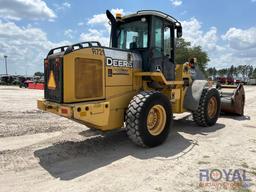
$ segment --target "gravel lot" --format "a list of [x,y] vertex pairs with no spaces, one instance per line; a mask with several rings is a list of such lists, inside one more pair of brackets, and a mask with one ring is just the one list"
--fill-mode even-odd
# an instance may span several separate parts
[[[196,125],[189,114],[175,115],[175,121],[169,138],[163,145],[150,149],[145,149],[137,147],[129,140],[123,130],[103,134],[91,131],[86,127],[64,118],[37,110],[36,105],[36,100],[43,96],[43,91],[37,90],[22,89],[15,87],[0,86],[0,192],[41,191],[84,191],[139,191],[143,192],[158,191],[166,191],[170,192],[179,191],[234,191],[230,186],[225,190],[223,186],[200,186],[200,169],[236,170],[240,169],[245,171],[247,179],[252,180],[244,183],[249,189],[240,189],[236,191],[256,191],[256,87],[246,87],[246,108],[244,117],[234,116],[221,116],[216,125],[208,128],[201,128]],[[223,178],[219,183],[224,183]]]

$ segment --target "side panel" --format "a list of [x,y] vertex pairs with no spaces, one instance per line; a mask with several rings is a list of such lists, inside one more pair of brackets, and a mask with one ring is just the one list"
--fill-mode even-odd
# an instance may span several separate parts
[[133,70],[132,68],[122,67],[106,67],[106,86],[132,86],[133,80]]
[[135,71],[141,71],[141,65],[142,65],[140,56],[134,53],[124,51],[105,48],[104,50],[106,58],[106,69],[105,73],[106,81],[106,99],[110,104],[109,122],[108,126],[100,128],[102,129],[107,130],[123,127],[125,112],[132,98],[142,86],[141,78],[134,76]]
[[[63,93],[64,103],[68,103],[85,101],[96,100],[100,100],[105,98],[105,71],[104,67],[105,59],[104,52],[103,48],[84,48],[84,49],[77,50],[66,55],[64,55],[63,78]],[[97,51],[93,50],[97,49]]]

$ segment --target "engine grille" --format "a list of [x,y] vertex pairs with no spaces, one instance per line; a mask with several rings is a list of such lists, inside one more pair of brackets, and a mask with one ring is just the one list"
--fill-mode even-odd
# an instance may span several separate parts
[[103,64],[101,60],[90,59],[82,58],[76,58],[75,61],[75,95],[76,99],[88,99],[102,97],[103,95]]

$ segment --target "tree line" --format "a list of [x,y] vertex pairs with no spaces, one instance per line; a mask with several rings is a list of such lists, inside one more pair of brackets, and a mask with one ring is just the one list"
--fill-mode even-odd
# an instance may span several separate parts
[[182,64],[188,61],[192,58],[197,58],[197,63],[202,72],[206,73],[207,62],[211,61],[210,60],[208,56],[207,52],[203,51],[201,46],[196,46],[192,47],[190,42],[186,41],[182,38],[178,38],[180,39],[176,39],[176,53],[175,62],[178,64]]
[[255,68],[251,65],[245,65],[233,66],[226,68],[221,69],[217,69],[214,67],[207,68],[207,64],[210,60],[208,56],[207,52],[203,51],[201,47],[202,46],[198,46],[192,47],[190,42],[186,41],[182,38],[176,40],[176,55],[175,62],[178,64],[184,63],[188,61],[192,58],[197,58],[197,63],[202,72],[207,76],[216,78],[217,77],[224,77],[243,78],[243,80],[245,80],[251,78],[256,78],[256,68]]
[[240,65],[236,67],[232,65],[231,67],[227,68],[219,69],[219,70],[214,67],[210,68],[207,69],[207,75],[215,78],[216,77],[228,77],[239,78],[239,77],[243,78],[243,80],[252,78],[256,78],[256,68],[255,68],[251,65]]

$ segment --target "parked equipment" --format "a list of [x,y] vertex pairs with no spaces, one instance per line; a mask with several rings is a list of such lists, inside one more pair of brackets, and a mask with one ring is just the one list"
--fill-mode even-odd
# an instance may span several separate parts
[[199,126],[211,126],[215,124],[219,116],[220,110],[220,94],[216,88],[208,87],[207,81],[203,79],[202,74],[196,65],[195,60],[191,59],[189,63],[181,64],[175,64],[175,38],[182,37],[182,27],[179,21],[167,14],[157,11],[145,10],[122,17],[119,13],[114,17],[108,10],[106,13],[111,25],[110,47],[103,47],[99,42],[84,42],[68,46],[59,47],[51,50],[44,61],[45,81],[45,98],[38,100],[38,109],[51,112],[69,118],[93,128],[106,131],[120,128],[124,126],[130,139],[137,145],[151,147],[159,145],[167,138],[173,119],[173,113],[192,112],[194,120]]
[[256,85],[256,79],[249,79],[249,80],[248,84],[251,85]]

